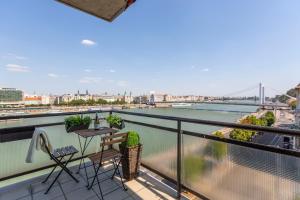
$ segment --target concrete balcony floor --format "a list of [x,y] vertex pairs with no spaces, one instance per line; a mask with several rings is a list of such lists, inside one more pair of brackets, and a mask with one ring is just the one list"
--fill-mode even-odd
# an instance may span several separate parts
[[[6,188],[0,189],[0,200],[96,200],[101,199],[100,196],[98,185],[94,185],[91,190],[87,190],[86,185],[86,180],[84,171],[82,169],[79,174],[74,173],[75,177],[81,182],[77,183],[64,172],[46,196],[44,193],[54,178],[55,174],[49,179],[47,183],[40,183],[44,180],[45,176],[32,179],[20,184],[15,184]],[[145,199],[154,200],[159,199],[163,200],[176,199],[176,192],[173,188],[174,186],[155,174],[145,168],[141,168],[139,178],[125,183],[128,189],[125,192],[121,186],[120,178],[115,176],[114,181],[110,179],[101,183],[101,187],[104,194],[119,187],[120,188],[104,196],[104,200],[136,200]],[[93,176],[93,170],[91,167],[87,169],[89,176]],[[187,197],[185,196],[180,199],[195,199],[195,197]],[[102,178],[111,174],[109,173],[98,176]],[[71,168],[72,172],[76,171],[77,166]]]

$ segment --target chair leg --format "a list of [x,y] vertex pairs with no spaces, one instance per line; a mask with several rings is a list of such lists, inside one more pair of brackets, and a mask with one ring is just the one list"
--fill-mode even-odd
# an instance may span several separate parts
[[95,172],[95,174],[91,183],[88,188],[90,190],[93,186],[96,179],[96,176],[98,176],[98,172],[100,168],[100,163],[97,168],[96,170],[95,163],[93,163],[93,167]]
[[88,178],[87,168],[85,162],[82,164],[84,165],[84,169],[87,182],[87,187],[89,187],[89,183]]
[[[49,178],[53,173],[57,167],[59,165],[56,165],[49,174],[43,182],[42,180],[42,183],[46,183],[47,182]],[[59,160],[61,163],[62,158]]]
[[44,194],[47,194],[50,190],[59,177],[63,171],[63,168],[59,173],[51,184],[48,188]]
[[[102,191],[99,179],[98,175],[98,171],[96,174],[96,177],[98,185],[99,191],[100,191],[101,199],[104,200]],[[94,167],[95,173],[96,171]]]
[[64,171],[75,181],[78,183],[79,181],[73,176],[71,171],[66,167],[67,165],[73,157],[74,155],[73,153],[64,165],[63,163],[62,165],[61,161],[60,163],[58,159],[54,158],[54,161],[57,162],[57,163],[62,169]]
[[124,191],[125,191],[129,190],[125,187],[123,179],[123,174],[120,173],[119,166],[121,162],[121,159],[123,158],[121,158],[118,163],[117,166],[116,171],[117,169],[117,172],[120,176],[121,181]]
[[111,179],[113,179],[116,173],[117,169],[115,157],[113,160],[114,171],[112,176]]

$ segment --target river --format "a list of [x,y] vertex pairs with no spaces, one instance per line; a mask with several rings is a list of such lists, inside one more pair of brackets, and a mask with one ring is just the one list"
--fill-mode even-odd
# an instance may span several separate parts
[[[188,108],[164,108],[142,109],[132,109],[129,111],[163,115],[174,116],[198,119],[214,120],[218,121],[233,122],[237,120],[248,112],[253,112],[258,108],[251,106],[239,106],[199,104]],[[0,169],[0,177],[8,176],[16,173],[34,169],[51,163],[43,153],[37,152],[34,164],[25,164],[25,159],[30,140],[19,141],[4,143],[0,143],[1,160],[6,162],[1,162]],[[143,157],[146,162],[147,158],[151,158],[159,153],[168,151],[176,146],[176,134],[151,128],[143,127],[130,124],[126,124],[125,130],[134,130],[140,132],[142,143],[144,144]],[[52,127],[45,127],[46,130],[54,147],[59,147],[67,145],[73,145],[79,149],[78,138],[73,134],[66,133],[63,126],[56,126]],[[64,118],[62,115],[58,117],[48,117],[14,120],[0,121],[0,128],[40,124],[42,123],[61,122]],[[171,121],[125,115],[121,115],[126,119],[134,120],[164,126],[176,128],[176,123]],[[196,131],[209,134],[221,127],[215,127],[183,123],[183,129],[192,131]],[[92,153],[98,150],[100,139],[96,138],[89,147],[87,151],[88,153]],[[234,112],[218,111],[221,110],[226,110],[235,111]]]

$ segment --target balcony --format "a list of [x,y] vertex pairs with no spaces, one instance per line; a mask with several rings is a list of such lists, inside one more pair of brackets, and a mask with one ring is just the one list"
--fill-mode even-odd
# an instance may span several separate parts
[[[145,113],[131,112],[120,110],[102,111],[103,117],[112,113],[120,115],[125,121],[127,130],[135,130],[139,132],[144,146],[140,176],[137,180],[126,183],[129,189],[127,192],[119,190],[110,194],[104,199],[174,199],[179,197],[183,199],[267,199],[294,200],[300,198],[300,164],[299,159],[300,153],[296,150],[284,149],[272,146],[266,146],[261,144],[244,142],[215,136],[210,134],[212,130],[217,130],[223,128],[237,128],[285,135],[298,136],[300,132],[295,130],[281,129],[238,124],[225,122],[194,119]],[[25,157],[30,140],[25,130],[35,127],[45,127],[54,146],[58,147],[71,144],[79,148],[77,137],[72,134],[67,134],[64,129],[63,122],[64,116],[78,114],[79,113],[60,113],[58,114],[41,114],[37,115],[1,117],[0,140],[1,163],[0,168],[1,192],[0,199],[50,199],[99,199],[96,187],[91,191],[86,190],[82,173],[78,174],[81,183],[76,184],[64,175],[56,185],[52,192],[45,196],[42,192],[46,186],[40,183],[43,177],[49,172],[49,168],[52,164],[44,154],[37,155],[35,164],[25,164]],[[91,144],[87,151],[88,155],[98,150],[100,140],[96,139]],[[79,156],[71,164],[76,170]],[[104,187],[112,188],[114,183],[109,181]],[[94,116],[95,111],[81,113],[81,114]]]

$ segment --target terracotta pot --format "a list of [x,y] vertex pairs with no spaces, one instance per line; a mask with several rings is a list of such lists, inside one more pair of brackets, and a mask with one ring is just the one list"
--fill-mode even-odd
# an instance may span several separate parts
[[123,159],[121,160],[123,175],[125,179],[130,181],[131,180],[137,177],[138,177],[141,160],[142,146],[141,144],[137,146],[130,148],[125,147],[125,148],[121,145],[119,145],[120,152],[122,153],[123,157]]

